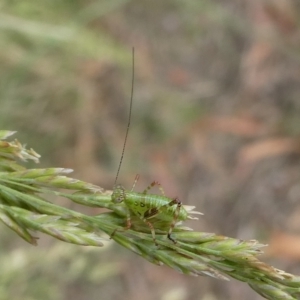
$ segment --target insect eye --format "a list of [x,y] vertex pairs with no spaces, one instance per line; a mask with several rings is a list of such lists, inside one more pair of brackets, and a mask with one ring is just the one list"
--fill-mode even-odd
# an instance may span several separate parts
[[125,199],[121,196],[119,197],[115,200],[119,203],[123,201]]

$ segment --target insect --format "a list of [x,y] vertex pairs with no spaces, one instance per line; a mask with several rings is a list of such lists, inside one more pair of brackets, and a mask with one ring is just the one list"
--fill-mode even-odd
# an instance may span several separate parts
[[[117,185],[117,181],[124,154],[127,139],[130,126],[133,97],[134,79],[134,47],[132,53],[132,75],[131,96],[128,123],[121,157],[116,177],[112,195],[111,196],[112,201],[116,204],[123,202],[127,209],[127,217],[126,226],[122,229],[117,229],[112,233],[111,237],[118,231],[126,230],[130,229],[132,225],[131,221],[132,215],[139,217],[150,229],[154,243],[157,245],[155,231],[153,223],[151,223],[152,218],[156,217],[161,221],[165,221],[171,223],[167,235],[168,239],[172,241],[175,245],[176,240],[172,238],[171,234],[177,222],[189,219],[197,219],[190,216],[189,213],[202,214],[194,211],[193,212],[189,211],[183,206],[181,201],[177,197],[172,199],[165,196],[163,189],[157,181],[153,181],[142,193],[134,192],[133,190],[137,181],[140,176],[137,175],[132,188],[130,191],[126,190],[122,185]],[[148,191],[155,186],[158,186],[163,195],[149,194]],[[191,211],[194,207],[188,207]]]

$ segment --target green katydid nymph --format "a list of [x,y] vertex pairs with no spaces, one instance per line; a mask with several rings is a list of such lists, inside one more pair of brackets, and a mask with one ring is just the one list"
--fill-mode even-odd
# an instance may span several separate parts
[[154,243],[157,244],[155,234],[155,230],[151,220],[154,217],[162,221],[170,222],[170,227],[167,236],[173,243],[177,243],[171,236],[172,230],[178,221],[184,221],[188,219],[198,219],[189,215],[190,214],[201,214],[200,212],[192,211],[193,206],[183,206],[181,202],[178,198],[171,199],[163,195],[149,194],[147,193],[150,188],[156,185],[160,185],[158,182],[154,181],[150,186],[141,193],[133,192],[133,188],[131,191],[126,191],[123,186],[119,185],[115,186],[111,197],[113,202],[117,204],[123,202],[127,208],[127,224],[124,230],[131,228],[131,218],[132,214],[138,216],[141,220],[147,224],[150,229]]
[[[181,201],[177,197],[172,199],[165,196],[164,192],[157,180],[153,182],[141,193],[134,192],[133,190],[138,179],[137,175],[132,188],[130,191],[126,190],[122,185],[116,184],[124,154],[128,134],[130,126],[134,85],[134,47],[132,53],[132,76],[131,95],[128,124],[121,157],[116,177],[112,195],[111,196],[113,203],[117,204],[123,202],[127,210],[127,219],[126,226],[122,229],[117,229],[111,234],[111,238],[117,231],[121,231],[130,229],[132,225],[131,220],[132,215],[139,217],[150,229],[154,243],[157,245],[154,227],[150,220],[155,217],[161,221],[169,222],[170,225],[167,236],[173,243],[177,243],[171,236],[173,229],[178,221],[184,221],[188,219],[198,219],[189,215],[192,214],[203,214],[199,212],[193,211],[192,212],[193,206],[183,206]],[[162,193],[162,195],[150,194],[148,192],[153,186],[158,186]]]

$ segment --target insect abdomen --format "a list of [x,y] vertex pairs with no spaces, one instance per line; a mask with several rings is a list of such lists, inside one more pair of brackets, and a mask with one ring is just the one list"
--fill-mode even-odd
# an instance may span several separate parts
[[[174,200],[167,197],[158,195],[141,193],[125,192],[125,203],[134,214],[143,218],[148,219],[156,216],[165,220],[172,220],[175,212],[177,208],[177,204],[168,205]],[[178,216],[178,220],[186,220],[188,216],[187,211],[181,206]]]

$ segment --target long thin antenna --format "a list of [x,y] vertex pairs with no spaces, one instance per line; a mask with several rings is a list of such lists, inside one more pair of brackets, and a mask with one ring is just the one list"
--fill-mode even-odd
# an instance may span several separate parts
[[133,100],[134,82],[134,46],[132,49],[132,77],[131,92],[131,96],[129,112],[128,122],[127,127],[124,144],[118,169],[114,184],[115,185],[116,185],[120,170],[122,162],[124,155],[127,139],[130,126],[131,120],[132,106]]

